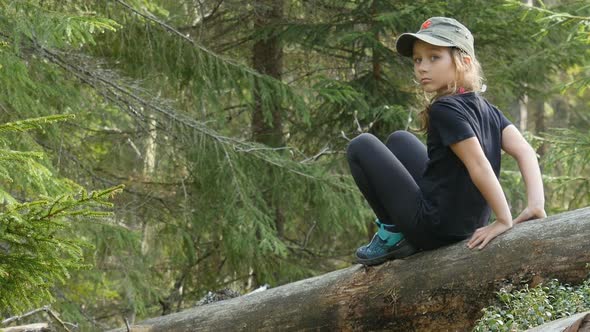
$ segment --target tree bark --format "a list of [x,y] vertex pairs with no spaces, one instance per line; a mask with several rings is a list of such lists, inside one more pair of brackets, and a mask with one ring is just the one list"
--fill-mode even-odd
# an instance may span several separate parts
[[523,134],[526,130],[527,132],[528,112],[528,97],[525,93],[519,100],[519,112],[520,116],[519,125],[519,129]]
[[[284,146],[282,105],[272,105],[268,102],[264,103],[262,96],[262,87],[257,84],[254,90],[254,105],[251,122],[252,140],[266,145],[275,148]],[[276,36],[271,36],[254,42],[252,63],[254,70],[281,81],[283,67],[283,50],[280,38]],[[253,3],[254,11],[254,28],[262,29],[274,24],[280,23],[283,17],[284,0],[258,0]],[[285,219],[280,200],[271,196],[267,191],[264,195],[270,211],[274,209],[274,220],[278,237],[283,237],[285,226]],[[252,270],[247,286],[254,289],[260,286],[256,271]]]
[[320,276],[296,282],[262,292],[190,309],[182,312],[148,320],[133,326],[132,331],[204,331],[209,330],[246,331],[303,330],[335,330],[350,331],[373,330],[404,331],[469,331],[481,315],[481,309],[492,303],[499,288],[506,284],[534,286],[553,277],[571,284],[579,283],[587,276],[590,259],[590,207],[516,225],[512,230],[496,238],[482,251],[466,249],[466,241],[432,251],[422,252],[403,260],[390,261],[375,267],[356,265]]
[[[545,101],[542,97],[538,97],[535,101],[535,135],[539,136],[543,134],[546,130],[545,119]],[[545,155],[547,150],[547,146],[543,140],[541,144],[537,150],[537,154],[539,154],[541,160]],[[543,171],[543,169],[540,170]]]
[[590,330],[590,311],[581,313],[575,314],[569,317],[559,319],[528,330],[526,332],[552,332],[556,331],[569,332],[585,332]]
[[30,324],[10,327],[1,328],[0,331],[5,332],[48,332],[52,331],[49,327],[49,323],[32,323],[34,324]]
[[[254,98],[255,102],[251,124],[253,140],[267,145],[273,147],[279,147],[284,144],[283,135],[282,111],[279,105],[272,105],[272,109],[264,110],[265,106],[262,101],[260,87],[257,86],[254,92]],[[253,54],[252,63],[255,70],[261,73],[280,80],[283,68],[283,51],[280,39],[275,36],[257,41],[253,47]],[[260,29],[276,23],[280,22],[283,16],[284,0],[259,0],[254,3],[255,17],[255,28]],[[265,116],[265,112],[268,112],[270,116]]]

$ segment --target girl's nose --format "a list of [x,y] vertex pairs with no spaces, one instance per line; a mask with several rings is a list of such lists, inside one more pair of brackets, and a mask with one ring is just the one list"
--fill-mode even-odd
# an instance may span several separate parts
[[421,62],[416,65],[416,68],[418,72],[423,72],[427,71],[427,66],[423,63],[425,62]]

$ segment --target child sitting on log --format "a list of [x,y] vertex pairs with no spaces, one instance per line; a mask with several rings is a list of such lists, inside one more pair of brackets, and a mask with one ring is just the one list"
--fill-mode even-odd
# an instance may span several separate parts
[[[347,149],[347,157],[352,175],[360,190],[377,216],[378,231],[369,244],[360,247],[356,252],[357,262],[367,265],[380,264],[389,259],[403,258],[422,250],[430,250],[469,238],[468,247],[482,249],[494,238],[510,229],[516,223],[546,216],[544,208],[544,190],[536,153],[513,124],[493,105],[482,96],[482,77],[481,68],[475,56],[473,35],[466,27],[453,18],[433,17],[424,22],[417,33],[404,33],[397,39],[396,48],[399,54],[413,58],[415,78],[425,92],[433,95],[430,104],[421,114],[423,130],[427,135],[427,146],[409,131],[396,131],[389,136],[385,144],[373,135],[366,133],[359,135],[350,142]],[[528,205],[514,221],[499,180],[501,149],[516,159],[526,185]],[[492,210],[497,220],[488,224]]]

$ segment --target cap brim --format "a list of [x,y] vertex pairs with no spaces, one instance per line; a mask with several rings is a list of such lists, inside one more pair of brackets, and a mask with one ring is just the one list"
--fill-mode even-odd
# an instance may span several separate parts
[[413,57],[413,46],[416,39],[418,39],[432,45],[446,47],[454,47],[455,45],[444,41],[434,37],[428,35],[415,33],[404,33],[397,38],[396,44],[396,48],[397,52],[403,56],[409,57]]

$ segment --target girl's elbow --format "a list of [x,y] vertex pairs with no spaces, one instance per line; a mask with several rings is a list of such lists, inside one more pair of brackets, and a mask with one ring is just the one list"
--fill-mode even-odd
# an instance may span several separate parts
[[537,160],[537,155],[536,151],[532,148],[532,146],[527,143],[517,150],[513,155],[513,156],[518,162],[528,160]]
[[483,162],[476,162],[467,167],[468,171],[469,174],[473,182],[479,182],[483,179],[484,179],[490,175],[495,176],[492,169],[490,164],[488,162],[487,164]]

